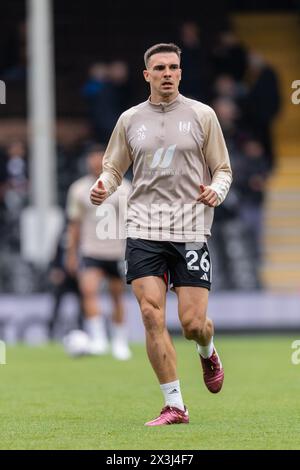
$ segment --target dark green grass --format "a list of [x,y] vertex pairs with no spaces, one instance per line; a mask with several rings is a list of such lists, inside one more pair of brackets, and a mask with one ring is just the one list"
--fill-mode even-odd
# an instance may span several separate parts
[[161,393],[148,362],[143,344],[134,346],[134,358],[126,363],[117,362],[110,357],[69,359],[59,345],[32,348],[21,346],[8,349],[6,365],[0,366],[0,449],[225,449],[300,449],[300,367],[291,363],[291,344],[297,337],[279,337],[218,337],[216,343],[225,368],[225,381],[223,391],[217,395],[210,394],[204,387],[198,358],[193,344],[186,341],[176,341],[182,392],[190,413],[190,424],[150,428],[143,427],[144,422],[155,417],[159,412],[163,403]]

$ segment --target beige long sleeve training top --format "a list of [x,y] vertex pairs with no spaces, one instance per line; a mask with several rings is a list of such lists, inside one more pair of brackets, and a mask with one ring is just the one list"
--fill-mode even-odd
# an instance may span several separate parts
[[149,100],[129,109],[121,115],[111,136],[103,161],[103,172],[100,178],[110,195],[116,190],[129,166],[133,163],[133,172],[132,191],[128,201],[127,227],[127,236],[151,240],[164,240],[181,242],[194,241],[206,241],[211,232],[214,209],[196,201],[200,193],[199,184],[208,185],[214,189],[218,196],[218,204],[222,203],[228,192],[232,179],[232,175],[228,153],[220,126],[214,111],[207,105],[185,97],[179,94],[173,102],[154,104]]

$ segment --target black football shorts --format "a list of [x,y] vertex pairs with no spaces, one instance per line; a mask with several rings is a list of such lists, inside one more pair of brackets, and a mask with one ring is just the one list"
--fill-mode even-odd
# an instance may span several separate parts
[[211,284],[211,262],[208,248],[206,243],[193,242],[183,243],[180,242],[158,241],[128,238],[127,241],[125,259],[125,270],[127,283],[129,284],[136,279],[148,276],[156,276],[163,277],[167,285],[171,288],[182,286],[195,286],[207,288],[209,291]]
[[110,278],[120,278],[118,279],[124,278],[124,274],[123,263],[122,261],[108,260],[99,259],[88,257],[83,257],[81,260],[81,265],[79,269],[84,270],[88,268],[96,268],[101,270]]

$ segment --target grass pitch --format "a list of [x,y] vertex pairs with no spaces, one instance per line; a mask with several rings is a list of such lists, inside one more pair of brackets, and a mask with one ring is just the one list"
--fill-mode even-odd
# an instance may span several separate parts
[[134,449],[176,449],[300,449],[299,414],[300,365],[293,365],[291,361],[291,343],[298,337],[224,337],[216,336],[216,344],[225,368],[225,379],[223,391],[217,395],[210,394],[204,386],[199,361],[193,343],[181,340],[175,341],[183,396],[190,413],[190,424],[150,428],[143,427],[144,422],[157,416],[163,404],[161,392],[148,362],[144,345],[133,345],[134,358],[127,363],[118,362],[109,356],[71,359],[65,355],[60,345],[49,345],[37,348],[18,346],[7,349],[7,365],[0,365],[0,401],[1,416],[0,425],[0,449],[105,449],[109,450]]

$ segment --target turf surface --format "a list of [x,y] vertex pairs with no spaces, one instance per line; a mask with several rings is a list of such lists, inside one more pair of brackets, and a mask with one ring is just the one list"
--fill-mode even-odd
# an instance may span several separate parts
[[151,369],[143,345],[133,346],[134,358],[126,363],[117,362],[109,356],[99,358],[90,357],[73,360],[65,355],[60,345],[50,345],[34,348],[19,345],[7,350],[7,365],[0,365],[0,423],[0,449],[177,449],[300,449],[299,419],[300,415],[300,365],[293,365],[291,361],[291,344],[297,337],[288,336],[276,337],[217,337],[217,346],[225,367],[225,381],[222,393],[213,396],[204,388],[199,363],[193,344],[186,341],[175,341],[178,358],[182,392],[190,413],[190,424],[150,428],[143,427],[144,422],[157,416],[162,406],[162,396]]

